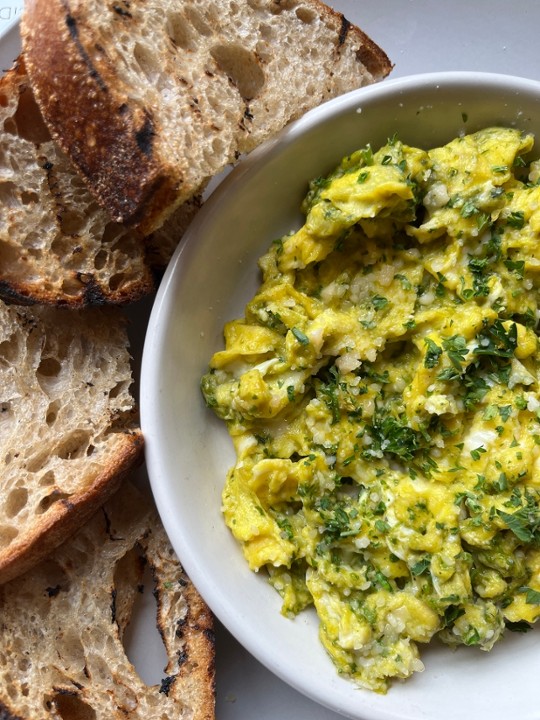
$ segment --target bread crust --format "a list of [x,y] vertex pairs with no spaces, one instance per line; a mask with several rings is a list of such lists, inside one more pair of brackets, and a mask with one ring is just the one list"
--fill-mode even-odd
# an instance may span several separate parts
[[155,280],[150,268],[144,241],[135,231],[130,231],[113,222],[86,189],[67,158],[53,142],[44,124],[30,88],[23,58],[19,57],[12,68],[0,80],[0,124],[6,129],[0,140],[0,176],[9,189],[9,201],[0,204],[0,297],[7,302],[20,305],[42,304],[75,307],[131,303],[151,293],[155,287]]
[[[198,178],[192,171],[197,161],[179,157],[172,160],[161,145],[165,146],[163,121],[158,100],[146,102],[122,78],[111,57],[119,51],[114,46],[115,34],[124,28],[137,28],[131,13],[135,13],[137,3],[119,3],[112,8],[99,7],[99,14],[111,13],[105,29],[96,30],[87,4],[76,0],[26,0],[22,23],[23,46],[33,87],[43,115],[55,140],[70,157],[92,191],[114,219],[140,228],[147,234],[159,227],[174,209],[198,192],[214,171]],[[297,104],[293,88],[290,97],[283,96],[280,103],[287,106],[281,126],[320,102],[344,91],[383,78],[390,72],[392,65],[383,50],[361,30],[318,0],[303,0],[312,13],[317,16],[333,41],[334,67],[327,71],[326,88],[321,88],[319,96]],[[232,115],[223,123],[233,136],[222,143],[230,143],[218,172],[255,144],[249,142],[254,123],[248,100],[238,119]],[[199,104],[200,87],[181,77],[175,77],[174,82],[186,84],[186,112],[193,113],[186,121],[187,125],[204,123],[205,117]],[[291,0],[244,0],[247,6],[259,4],[269,16],[300,4]],[[358,70],[353,78],[338,78],[339,58],[346,53],[355,54]],[[214,125],[210,118],[207,125],[207,138],[216,137]],[[164,63],[169,61],[172,50],[168,47],[162,49]],[[241,39],[233,37],[225,39],[235,48],[241,44]],[[253,58],[262,74],[263,63],[254,50]],[[260,116],[268,118],[268,108],[261,107]],[[279,48],[271,52],[287,53],[286,47]],[[211,77],[215,70],[206,69],[205,74]],[[188,7],[188,3],[178,2],[179,8]],[[176,47],[178,56],[184,51]],[[189,66],[189,50],[185,54]],[[278,129],[274,123],[270,132]]]
[[[195,587],[184,573],[178,575],[178,562],[171,547],[164,544],[160,534],[149,534],[141,543],[146,555],[152,566],[152,571],[156,587],[156,596],[158,608],[157,625],[166,648],[171,648],[179,641],[182,646],[181,652],[174,655],[169,652],[169,661],[165,670],[167,674],[161,685],[161,692],[171,696],[179,702],[189,700],[193,708],[192,720],[212,720],[215,716],[215,640],[213,615]],[[186,610],[185,615],[173,626],[170,621],[171,615],[171,595],[168,589],[173,582],[181,584]]]
[[2,471],[0,478],[0,583],[21,575],[72,534],[117,488],[123,475],[142,460],[143,441],[135,400],[131,391],[132,377],[125,315],[118,309],[89,309],[81,311],[43,307],[30,309],[0,303],[0,345],[2,349],[0,368],[1,409],[3,424],[0,448]]
[[[168,540],[151,499],[127,480],[115,494],[78,532],[31,572],[0,587],[0,611],[2,630],[0,641],[0,719],[5,720],[43,720],[47,718],[92,717],[96,720],[148,720],[152,718],[176,718],[180,720],[213,720],[215,716],[214,630],[212,614],[186,575]],[[157,603],[156,624],[162,637],[168,661],[160,681],[150,686],[141,679],[126,652],[123,635],[135,612],[136,596],[142,591],[154,593]],[[155,583],[145,583],[144,568],[148,564]]]
[[106,470],[95,477],[90,485],[85,487],[83,491],[74,493],[66,500],[62,499],[44,516],[43,521],[33,527],[31,531],[24,534],[20,541],[13,541],[0,555],[0,585],[23,574],[45,558],[84,524],[119,488],[126,474],[142,459],[143,437],[141,430],[136,429],[122,433],[119,437],[114,455]]
[[27,65],[38,104],[56,142],[70,157],[93,192],[115,221],[138,226],[145,232],[153,228],[145,227],[144,213],[151,197],[155,212],[173,205],[178,193],[178,182],[169,168],[156,161],[153,151],[154,121],[148,108],[140,106],[128,97],[128,92],[114,75],[105,58],[86,35],[80,13],[73,12],[69,0],[30,1],[25,5],[26,21],[22,27]]

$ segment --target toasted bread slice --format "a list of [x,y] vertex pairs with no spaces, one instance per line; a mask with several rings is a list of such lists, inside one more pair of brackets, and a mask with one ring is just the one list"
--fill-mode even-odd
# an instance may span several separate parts
[[[125,483],[117,494],[95,514],[85,526],[30,573],[0,587],[0,615],[2,619],[0,642],[0,717],[22,720],[48,720],[52,718],[71,718],[101,720],[145,719],[210,720],[214,717],[214,653],[213,620],[209,610],[185,574],[174,553],[151,503],[129,483]],[[134,601],[140,587],[143,561],[149,562],[154,577],[158,611],[158,627],[163,639],[168,659],[160,685],[146,686],[127,657],[122,640],[125,629],[132,616]]]
[[20,304],[45,304],[78,307],[107,304],[128,304],[154,291],[156,279],[167,264],[179,240],[200,205],[198,197],[180,206],[165,226],[148,238],[111,220],[107,212],[100,207],[77,174],[66,156],[52,140],[36,105],[21,56],[10,71],[0,79],[0,194],[0,298]]
[[0,79],[0,123],[3,130],[0,138],[0,297],[19,303],[61,304],[74,307],[95,304],[132,302],[154,290],[154,279],[146,257],[145,245],[137,234],[112,221],[107,214],[97,203],[73,169],[69,160],[51,139],[29,87],[23,61],[21,57],[12,70]]
[[120,310],[110,309],[75,310],[10,306],[0,302],[0,570],[0,583],[24,572],[76,530],[117,488],[123,474],[141,458],[142,436],[130,387],[132,380],[125,322]]
[[366,34],[318,0],[120,0],[111,4],[98,0],[26,0],[22,23],[23,45],[32,85],[43,116],[54,138],[74,162],[91,189],[113,219],[137,226],[148,232],[160,226],[173,209],[200,191],[209,179],[291,121],[327,99],[385,77],[392,67],[386,55]]

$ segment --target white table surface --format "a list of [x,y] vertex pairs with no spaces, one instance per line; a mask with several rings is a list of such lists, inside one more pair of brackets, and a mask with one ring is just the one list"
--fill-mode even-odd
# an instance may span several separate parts
[[[540,2],[535,0],[407,0],[330,0],[328,4],[345,14],[348,19],[358,25],[382,46],[394,64],[392,78],[420,72],[451,70],[470,70],[506,73],[540,80],[540,54],[537,49],[540,29]],[[339,716],[305,698],[273,675],[254,659],[218,624],[216,633],[217,720],[338,720]],[[143,603],[133,624],[127,646],[128,653],[144,681],[151,684],[160,681],[164,664],[163,649],[153,622],[154,607],[151,591],[143,594]],[[20,50],[17,23],[23,0],[0,1],[0,68],[7,69]],[[149,302],[144,302],[135,309],[134,353],[137,372]]]

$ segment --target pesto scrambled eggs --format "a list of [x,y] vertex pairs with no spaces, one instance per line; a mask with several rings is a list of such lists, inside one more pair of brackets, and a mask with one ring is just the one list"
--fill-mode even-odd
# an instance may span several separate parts
[[263,284],[245,309],[245,317],[225,325],[225,349],[215,353],[201,385],[207,403],[227,424],[238,454],[223,491],[223,513],[252,570],[266,569],[290,616],[313,604],[320,620],[320,638],[339,671],[363,687],[384,693],[391,678],[404,678],[423,668],[417,648],[435,635],[450,645],[473,645],[489,651],[507,628],[525,631],[540,615],[540,418],[538,321],[540,270],[540,169],[526,160],[534,138],[517,130],[494,127],[461,137],[428,152],[393,139],[375,153],[368,146],[345,158],[332,174],[312,182],[303,206],[306,218],[302,228],[275,242],[260,262]]

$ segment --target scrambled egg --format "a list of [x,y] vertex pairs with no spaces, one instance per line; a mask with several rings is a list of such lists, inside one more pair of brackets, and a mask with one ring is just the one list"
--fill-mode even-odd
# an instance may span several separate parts
[[201,385],[207,403],[227,424],[237,452],[237,464],[229,471],[223,494],[224,516],[254,572],[264,568],[283,599],[283,613],[293,616],[313,604],[320,620],[320,638],[338,670],[363,687],[385,693],[391,678],[404,678],[423,668],[417,645],[437,636],[449,645],[474,645],[488,651],[507,629],[527,631],[540,615],[540,418],[539,372],[540,190],[538,164],[527,160],[534,138],[515,129],[489,128],[428,151],[409,147],[394,139],[375,153],[369,146],[345,158],[330,176],[313,181],[304,203],[305,225],[275,243],[260,261],[263,283],[241,318],[225,326],[225,348],[214,355]]

